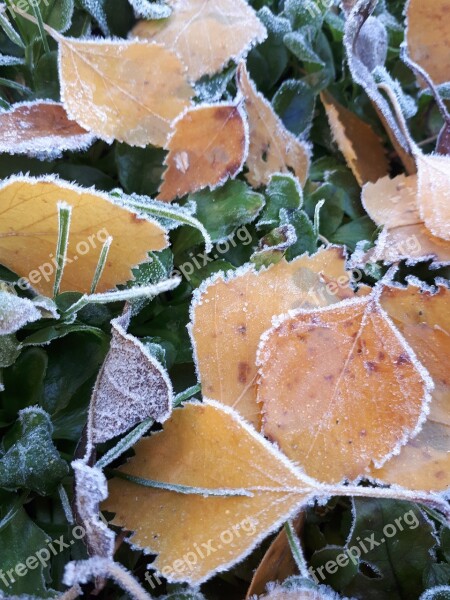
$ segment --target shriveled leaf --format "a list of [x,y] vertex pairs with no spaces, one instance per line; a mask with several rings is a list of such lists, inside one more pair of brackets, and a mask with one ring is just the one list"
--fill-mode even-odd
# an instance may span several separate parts
[[[418,203],[418,181],[416,175],[408,176],[400,175],[392,179],[386,176],[374,184],[369,183],[364,187],[362,195],[362,202],[369,215],[376,224],[385,227],[378,240],[376,248],[370,252],[369,258],[373,261],[382,260],[386,263],[393,263],[404,259],[411,263],[431,259],[438,265],[450,264],[450,244],[446,241],[431,234],[419,214]],[[431,191],[425,190],[425,194],[429,196]]]
[[233,407],[243,416],[258,427],[260,426],[260,408],[256,402],[256,354],[260,337],[271,325],[272,317],[299,307],[327,306],[353,294],[350,284],[350,274],[345,271],[345,255],[340,247],[329,247],[311,257],[304,255],[289,263],[283,260],[277,264],[258,272],[252,267],[243,268],[227,278],[221,274],[204,283],[195,295],[192,307],[192,323],[190,331],[197,361],[197,368],[203,392],[206,396]]
[[450,157],[437,155],[426,155],[419,153],[416,157],[418,169],[418,203],[420,214],[424,221],[426,226],[434,236],[450,241]]
[[[159,481],[178,486],[192,486],[205,495],[201,495],[149,488],[117,477],[110,482],[110,496],[103,505],[103,509],[116,513],[114,523],[135,532],[131,539],[134,544],[158,555],[153,565],[168,581],[186,581],[198,584],[210,577],[216,572],[225,570],[245,557],[263,538],[276,529],[310,497],[314,483],[299,472],[270,444],[241,420],[235,412],[211,402],[203,404],[192,403],[174,411],[172,418],[165,424],[163,432],[141,440],[135,447],[136,456],[120,469],[122,475]],[[210,550],[205,550],[205,542],[208,542]]]
[[408,288],[388,287],[383,290],[381,304],[429,372],[435,385],[428,417],[418,436],[408,442],[399,455],[394,457],[380,469],[372,469],[373,477],[411,489],[441,491],[450,487],[450,383],[448,379],[448,365],[450,361],[450,289],[440,285],[435,293],[421,289],[412,283]]
[[247,165],[249,171],[246,176],[248,181],[255,187],[268,184],[272,174],[282,172],[293,172],[298,179],[304,184],[307,178],[310,162],[310,150],[308,145],[301,141],[288,131],[274,111],[271,105],[257,90],[255,85],[250,79],[245,64],[240,63],[237,74],[237,85],[244,98],[249,121],[250,137],[250,144]]
[[[447,83],[450,79],[450,58],[448,50],[450,42],[450,28],[448,18],[448,11],[449,7],[448,0],[433,0],[433,2],[423,2],[419,0],[409,0],[406,11],[407,19],[407,41],[409,52],[414,61],[424,68],[436,84]],[[419,84],[424,85],[424,81],[420,80]]]
[[252,46],[263,41],[267,35],[265,27],[245,0],[169,0],[168,4],[172,10],[171,16],[163,22],[139,22],[132,32],[137,37],[158,42],[177,53],[188,67],[189,78],[196,80],[205,75],[212,75],[221,70],[231,59],[236,62],[246,55]]
[[159,44],[137,41],[92,41],[71,39],[59,37],[59,62],[62,100],[69,116],[86,129],[102,139],[111,142],[115,139],[132,145],[144,147],[150,144],[164,146],[168,137],[172,121],[189,105],[194,93],[193,89],[186,81],[185,68],[176,54]]
[[118,201],[105,194],[89,189],[85,189],[51,177],[37,179],[28,177],[13,177],[0,186],[0,205],[2,212],[2,222],[0,234],[0,262],[26,280],[43,294],[51,295],[56,267],[54,255],[56,251],[58,234],[58,202],[63,201],[73,208],[67,258],[61,285],[61,291],[89,292],[103,245],[110,235],[113,239],[103,273],[97,288],[101,293],[133,278],[131,269],[138,264],[145,261],[150,250],[161,250],[167,246],[166,233],[160,225],[148,218],[138,218],[135,212],[124,209]]
[[373,465],[380,467],[414,435],[419,431],[425,419],[433,385],[429,376],[405,341],[380,307],[375,297],[371,296],[344,301],[337,305],[313,310],[299,310],[285,317],[263,336],[258,355],[260,374],[258,382],[258,401],[262,403],[264,435],[277,442],[287,456],[304,467],[307,473],[322,481],[333,482],[356,479]]
[[158,200],[171,201],[188,193],[195,192],[208,186],[213,189],[223,184],[229,177],[233,178],[241,171],[248,152],[248,138],[246,118],[240,106],[235,104],[200,105],[187,111],[173,124],[174,129],[167,146],[169,153],[165,161],[167,168],[163,176],[163,182],[159,191]]
[[380,178],[389,174],[389,165],[384,147],[381,140],[373,130],[370,125],[361,120],[357,115],[340,104],[327,92],[322,92],[321,99],[326,111],[328,119],[334,138],[359,184],[362,185],[368,182],[375,182]]
[[74,121],[69,119],[65,110],[61,104],[46,100],[17,104],[8,111],[0,112],[0,152],[12,154],[22,154],[55,157],[67,150],[83,150],[93,143],[94,137]]
[[96,382],[91,401],[90,418],[90,437],[93,444],[105,442],[123,433],[145,419],[150,418],[162,423],[170,416],[173,399],[172,385],[165,369],[146,347],[146,346],[135,337],[127,333],[130,319],[129,311],[111,322],[113,331],[110,349]]

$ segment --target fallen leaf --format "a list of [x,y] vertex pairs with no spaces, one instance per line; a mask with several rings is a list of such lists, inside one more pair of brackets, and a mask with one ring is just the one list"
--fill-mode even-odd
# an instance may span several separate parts
[[[406,36],[409,53],[414,61],[418,63],[431,77],[435,84],[445,83],[450,80],[450,57],[448,51],[450,43],[450,29],[448,20],[449,0],[433,0],[433,2],[424,2],[420,0],[409,0],[406,11],[407,19],[407,29]],[[425,84],[419,77],[419,84]]]
[[248,555],[270,532],[274,531],[310,499],[315,483],[306,478],[269,443],[252,428],[244,423],[234,411],[209,401],[204,404],[190,403],[181,409],[176,409],[162,432],[143,439],[134,447],[136,455],[120,468],[120,474],[164,482],[176,486],[189,486],[206,492],[202,495],[145,487],[117,477],[109,482],[110,495],[101,508],[116,514],[113,523],[134,532],[132,543],[158,556],[152,566],[170,582],[183,581],[199,584],[217,572],[225,570]]
[[437,155],[425,155],[420,152],[416,156],[418,171],[418,203],[420,214],[426,226],[434,236],[450,241],[450,157]]
[[435,384],[430,407],[430,413],[420,433],[403,447],[399,455],[394,457],[378,470],[372,469],[372,476],[385,482],[403,486],[409,489],[442,491],[450,487],[450,383],[448,379],[448,366],[450,362],[450,290],[442,285],[438,287],[436,292],[420,289],[419,285],[411,284],[407,288],[393,287],[385,287],[380,301],[383,307],[415,352],[421,362],[428,370]]
[[149,251],[167,248],[167,234],[160,225],[148,218],[139,218],[135,213],[125,209],[117,199],[91,189],[85,189],[51,177],[36,178],[18,176],[5,181],[0,187],[0,204],[2,212],[2,224],[0,234],[0,262],[27,281],[44,295],[52,295],[58,232],[58,203],[62,201],[73,207],[66,265],[60,291],[89,292],[103,245],[110,235],[113,239],[103,273],[96,290],[102,292],[133,279],[132,268],[147,260]]
[[382,177],[389,174],[389,163],[381,140],[370,125],[361,120],[358,116],[337,102],[327,91],[321,93],[321,99],[326,111],[328,119],[333,136],[355,177],[361,186],[368,182],[375,182]]
[[245,100],[245,105],[248,116],[250,133],[250,144],[247,162],[248,171],[246,178],[253,187],[257,187],[268,184],[273,174],[291,172],[304,184],[308,174],[310,163],[310,148],[305,142],[301,141],[286,129],[279,117],[275,113],[271,105],[256,88],[254,83],[250,79],[244,62],[238,66],[237,77],[237,85]]
[[227,277],[220,274],[207,281],[197,290],[192,303],[190,332],[197,363],[197,368],[203,392],[208,397],[234,408],[246,419],[259,428],[260,422],[260,408],[256,402],[256,354],[261,335],[271,326],[272,317],[300,307],[310,307],[325,306],[354,295],[350,282],[351,274],[345,271],[345,256],[341,247],[333,246],[317,252],[314,256],[303,255],[289,263],[283,260],[277,264],[258,272],[251,266],[241,269]]
[[163,147],[167,140],[172,122],[189,105],[194,92],[186,79],[185,68],[176,54],[159,44],[139,41],[93,41],[70,39],[58,35],[61,96],[68,115],[86,129],[108,142],[116,140],[132,145],[144,147],[150,144]]
[[233,104],[201,105],[188,110],[173,124],[173,132],[167,144],[168,154],[165,161],[167,168],[163,176],[163,182],[159,191],[158,200],[167,202],[191,192],[195,192],[208,186],[213,189],[225,183],[228,178],[234,178],[242,169],[248,150],[248,135],[245,115],[239,105]]
[[137,37],[158,42],[171,49],[179,56],[188,67],[188,72],[191,79],[196,80],[205,75],[212,75],[221,70],[231,60],[237,62],[246,55],[254,45],[265,40],[267,33],[265,28],[252,9],[245,0],[171,0],[167,3],[172,9],[172,15],[163,21],[143,21],[137,24],[132,33]]
[[418,361],[410,348],[379,305],[375,293],[371,296],[344,301],[334,306],[310,310],[300,310],[283,318],[263,336],[258,354],[259,374],[257,399],[262,405],[264,434],[278,445],[289,458],[302,465],[309,475],[326,482],[357,479],[373,465],[380,467],[418,432],[425,419],[433,385],[428,374]]
[[173,399],[172,385],[166,370],[141,342],[134,336],[127,333],[131,314],[128,312],[112,321],[112,337],[110,349],[98,376],[92,395],[89,419],[89,439],[94,444],[105,442],[125,432],[148,417],[163,423],[171,414]]
[[0,112],[0,152],[12,154],[23,154],[56,157],[66,150],[79,151],[87,148],[94,142],[94,136],[88,132],[75,122],[69,119],[65,110],[61,104],[48,100],[40,100],[33,102],[27,102],[13,105],[11,109]]
[[378,239],[376,248],[362,261],[370,260],[375,262],[381,260],[388,264],[404,260],[411,264],[426,260],[433,259],[435,266],[450,264],[450,244],[443,239],[433,236],[423,222],[418,209],[418,181],[416,175],[408,176],[400,175],[392,179],[386,176],[374,184],[370,183],[363,187],[362,198],[363,206],[373,221],[380,226],[384,226],[384,230]]

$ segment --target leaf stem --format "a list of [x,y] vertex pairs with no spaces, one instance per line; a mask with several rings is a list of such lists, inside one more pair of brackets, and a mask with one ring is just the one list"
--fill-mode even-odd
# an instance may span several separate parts
[[58,295],[67,257],[67,252],[70,229],[71,216],[72,210],[71,206],[61,202],[58,205],[58,237],[56,253],[56,264],[57,262],[53,292],[54,298]]
[[94,294],[105,267],[107,258],[110,248],[111,244],[113,240],[112,236],[109,236],[105,242],[102,248],[98,261],[95,273],[91,284],[90,293]]
[[285,531],[293,557],[299,572],[302,577],[310,579],[310,575],[308,571],[307,564],[299,539],[296,533],[294,525],[292,520],[288,520],[284,526]]

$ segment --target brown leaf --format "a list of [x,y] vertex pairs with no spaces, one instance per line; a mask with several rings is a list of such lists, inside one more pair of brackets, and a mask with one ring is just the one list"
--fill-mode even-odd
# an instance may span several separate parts
[[229,177],[234,178],[242,169],[248,150],[248,141],[245,116],[240,106],[233,104],[202,105],[188,110],[174,123],[174,129],[167,146],[169,153],[165,161],[167,167],[159,193],[158,200],[171,201],[188,193],[197,191],[208,186],[213,189],[223,184]]
[[424,421],[432,387],[431,379],[373,296],[344,301],[336,305],[314,310],[301,310],[283,319],[263,336],[258,357],[260,376],[258,384],[258,400],[263,405],[263,433],[276,442],[284,453],[295,462],[301,464],[307,473],[321,481],[332,482],[357,479],[373,465],[380,467],[418,432]]
[[450,157],[435,155],[425,155],[419,152],[416,157],[418,169],[418,193],[417,197],[420,214],[424,221],[426,226],[434,236],[450,241]]
[[188,72],[191,79],[196,80],[205,75],[212,75],[220,70],[231,60],[236,62],[247,54],[252,46],[263,41],[268,34],[252,8],[243,0],[168,0],[173,12],[169,18],[159,21],[142,21],[136,25],[132,33],[137,37],[158,42],[177,53],[188,67]]
[[102,139],[111,142],[115,139],[128,144],[143,147],[151,144],[163,147],[167,140],[172,122],[189,105],[194,93],[193,88],[187,83],[185,69],[179,58],[171,51],[159,44],[139,41],[94,41],[70,39],[58,36],[59,50],[61,93],[64,105],[70,117]]
[[310,164],[310,148],[306,143],[301,141],[286,129],[280,118],[276,114],[271,105],[257,90],[254,83],[250,79],[245,64],[241,61],[237,73],[237,85],[245,100],[245,105],[249,120],[250,138],[250,145],[247,166],[249,170],[246,178],[253,187],[269,184],[271,174],[282,172],[293,172],[298,179],[304,184],[307,178]]
[[326,111],[328,119],[334,138],[345,158],[347,163],[361,186],[368,182],[375,182],[382,177],[389,174],[389,165],[382,142],[371,126],[363,121],[355,114],[336,101],[327,91],[321,93],[321,99]]

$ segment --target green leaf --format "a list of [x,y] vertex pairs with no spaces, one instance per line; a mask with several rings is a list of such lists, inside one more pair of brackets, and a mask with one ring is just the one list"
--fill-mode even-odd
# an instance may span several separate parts
[[133,283],[135,285],[150,285],[155,284],[170,277],[174,267],[173,264],[173,255],[171,249],[168,248],[159,252],[149,252],[149,261],[140,265],[132,270],[135,279]]
[[284,124],[290,131],[296,135],[304,134],[308,130],[311,125],[314,114],[315,102],[316,95],[310,87],[304,82],[290,79],[282,83],[272,100],[273,107],[282,120]]
[[318,67],[325,67],[325,64],[314,50],[310,41],[306,34],[295,31],[287,34],[284,38],[284,42],[287,48],[301,61],[305,63],[311,63]]
[[425,588],[443,585],[450,584],[450,565],[446,563],[435,563],[437,564],[432,564],[426,567],[423,576],[423,581]]
[[0,368],[10,367],[17,359],[20,354],[21,349],[21,345],[16,338],[14,334],[9,335],[4,335],[0,336]]
[[19,414],[21,437],[6,453],[0,460],[0,487],[13,490],[19,488],[26,488],[43,495],[51,494],[68,472],[68,464],[62,460],[52,441],[52,434],[53,428],[48,414],[43,410],[37,407],[32,407],[22,410]]
[[287,260],[290,261],[296,257],[306,253],[312,254],[316,252],[318,241],[313,224],[306,213],[301,210],[297,210],[291,211],[282,209],[280,215],[281,217],[280,221],[281,225],[290,225],[294,228],[297,239],[287,250],[285,255]]
[[358,242],[362,240],[371,240],[374,238],[376,230],[376,226],[367,215],[349,222],[338,228],[330,238],[333,243],[345,245],[350,249],[354,250]]
[[163,164],[166,153],[163,149],[157,148],[151,146],[144,148],[132,147],[122,143],[116,145],[115,156],[120,184],[127,193],[135,193],[140,195],[153,196],[157,193],[161,183],[164,170]]
[[296,178],[289,174],[273,174],[266,189],[266,195],[267,197],[266,206],[258,220],[257,227],[267,226],[272,228],[280,225],[280,209],[299,209],[303,204],[303,193],[299,182]]
[[311,573],[315,582],[321,584],[329,585],[336,589],[342,590],[353,581],[358,572],[359,560],[353,559],[347,552],[347,548],[340,546],[328,546],[315,552],[311,558],[310,562],[312,569]]
[[326,182],[312,193],[305,196],[305,209],[310,217],[314,214],[314,210],[316,206],[322,199],[326,201],[320,212],[320,233],[324,236],[329,239],[342,223],[344,215],[345,193],[339,188]]
[[418,600],[450,600],[450,586],[440,586],[427,590]]
[[43,388],[43,383],[47,367],[48,360],[46,352],[39,348],[29,348],[23,351],[15,363],[9,368],[4,371],[4,382],[5,390],[3,393],[3,408],[12,419],[16,417],[18,411],[23,408],[33,405],[38,404],[42,394]]
[[442,550],[447,561],[450,563],[450,527],[446,527],[442,529],[440,537],[441,545]]

